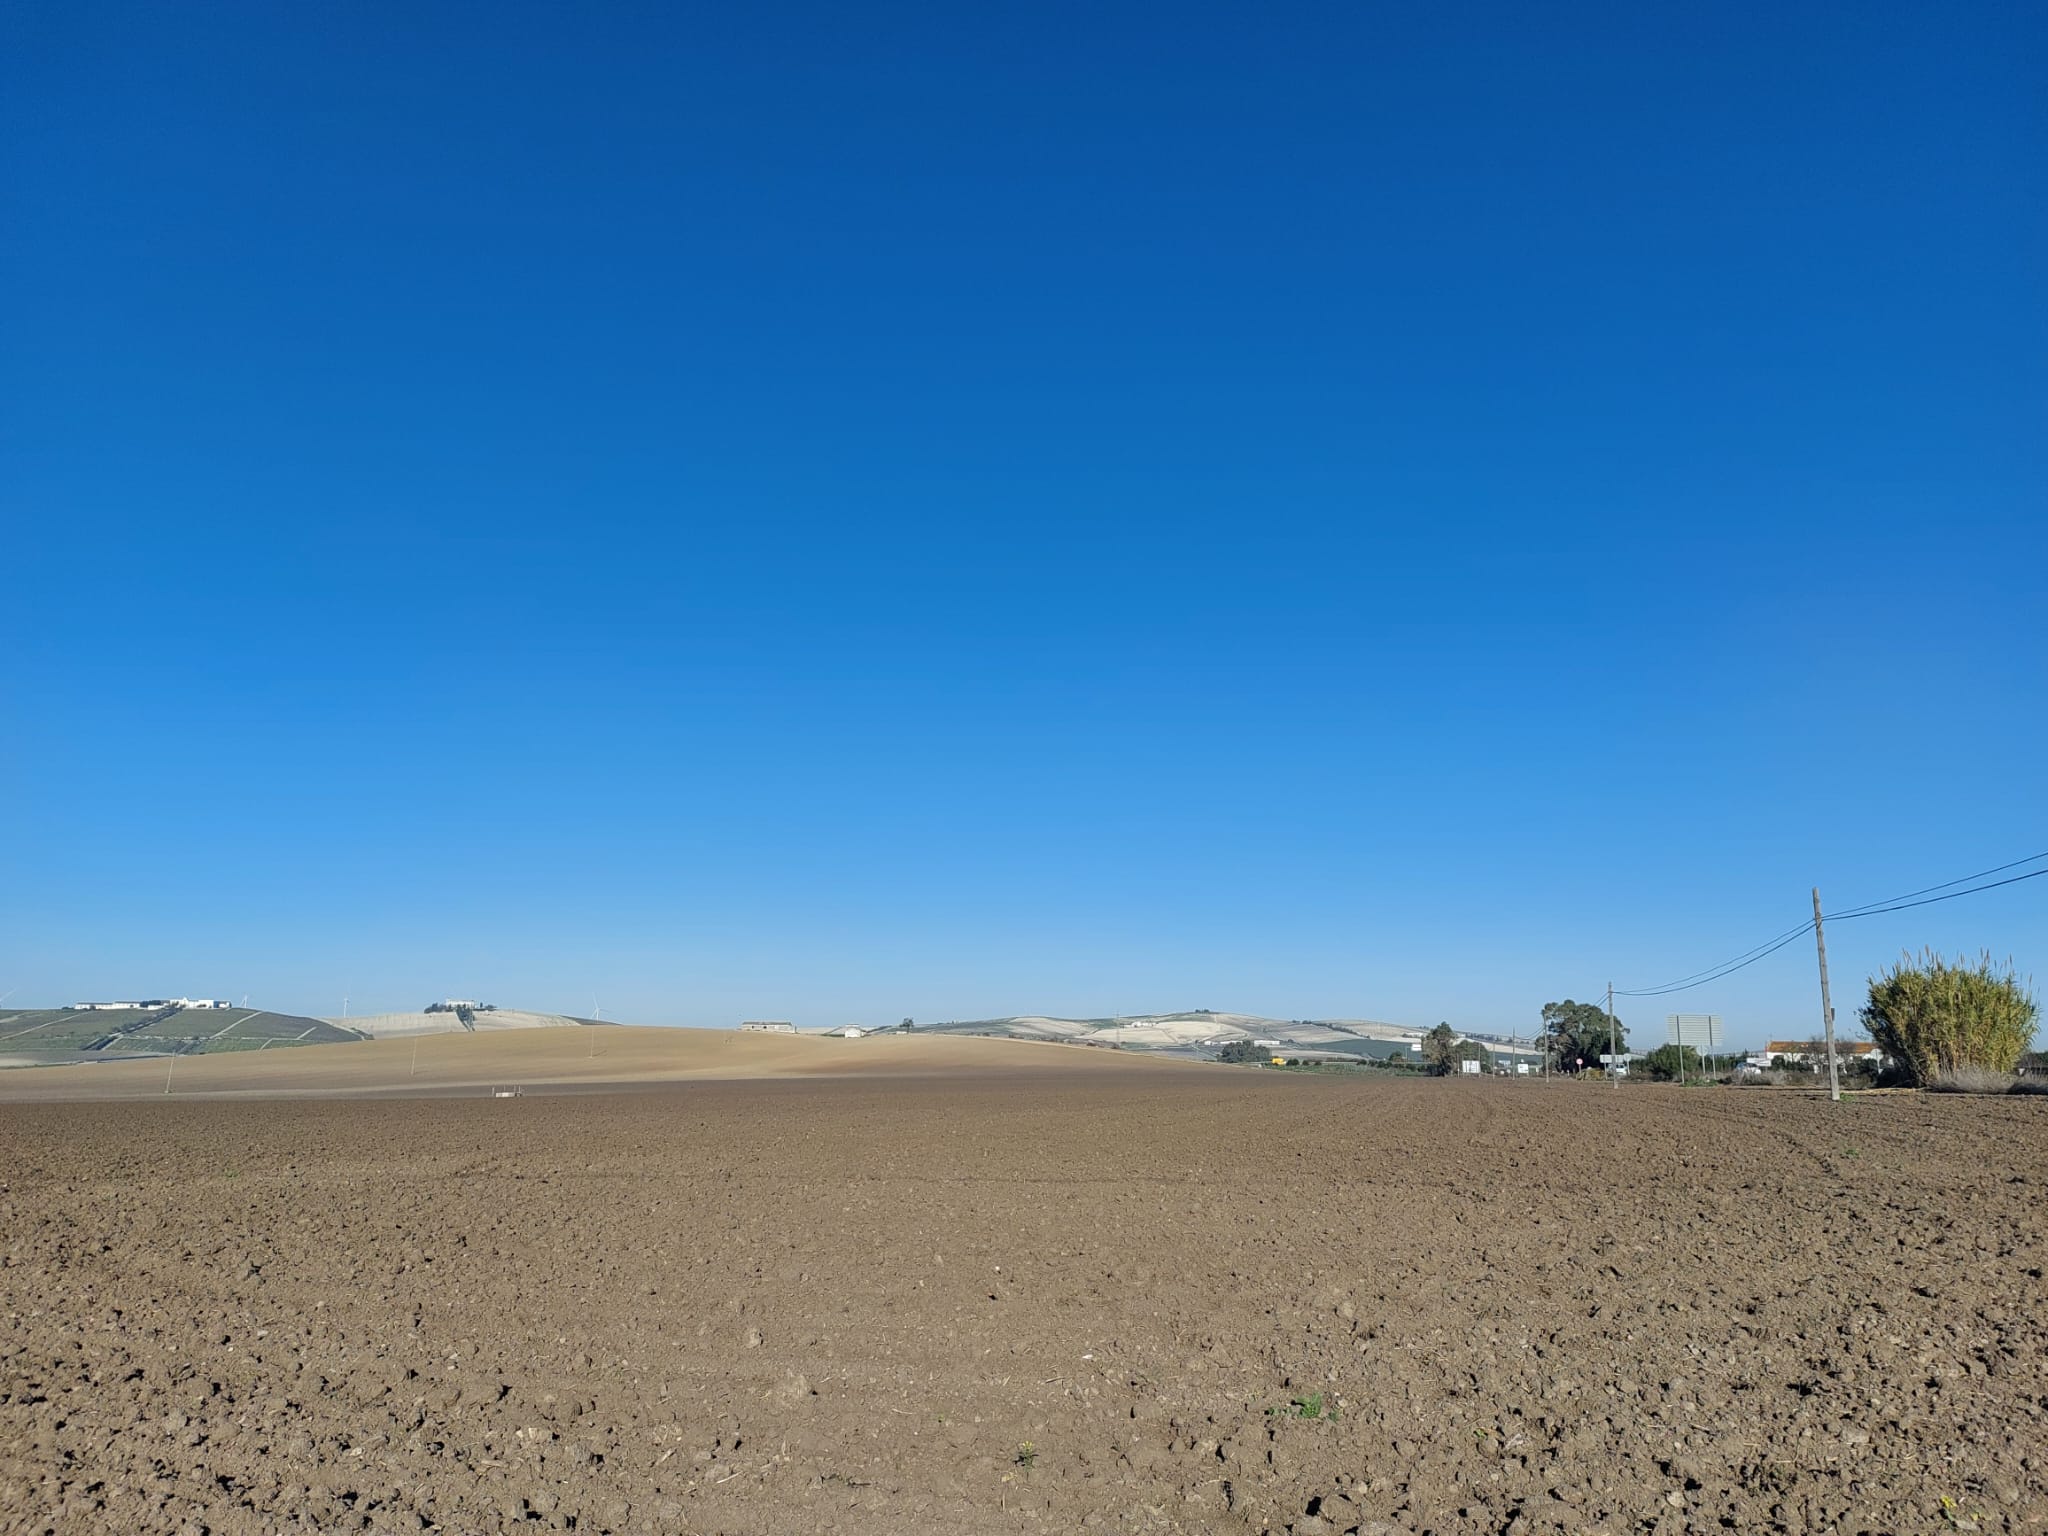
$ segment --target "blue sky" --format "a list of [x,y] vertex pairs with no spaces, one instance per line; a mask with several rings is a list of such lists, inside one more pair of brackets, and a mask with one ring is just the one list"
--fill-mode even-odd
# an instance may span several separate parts
[[[108,6],[81,3],[1,12],[0,501],[8,579],[0,691],[0,987],[21,1002],[140,991],[246,994],[283,1011],[402,1008],[451,992],[653,1022],[889,1020],[1199,1008],[1528,1028],[1543,1001],[1690,973],[1800,921],[1811,884],[1843,907],[2048,848],[2048,435],[2048,22],[2035,6],[784,7]],[[1840,1001],[1902,947],[1985,948],[2048,971],[2048,879],[1831,934]],[[1623,1016],[1719,1010],[1743,1041],[1817,1024],[1813,956],[1797,945],[1723,984]]]

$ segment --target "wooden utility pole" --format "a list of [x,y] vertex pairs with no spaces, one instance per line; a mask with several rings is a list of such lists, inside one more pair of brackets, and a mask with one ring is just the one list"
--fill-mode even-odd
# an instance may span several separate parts
[[1614,1087],[1618,1090],[1621,1064],[1619,1058],[1616,1025],[1613,1007],[1613,989],[1610,981],[1607,987],[1606,1010],[1609,1024],[1610,1046],[1608,1068],[1608,1075]]
[[1834,1027],[1834,1012],[1831,1003],[1821,904],[1818,889],[1814,888],[1812,892],[1814,927],[1816,937],[1831,1101],[1839,1102],[1841,1097]]

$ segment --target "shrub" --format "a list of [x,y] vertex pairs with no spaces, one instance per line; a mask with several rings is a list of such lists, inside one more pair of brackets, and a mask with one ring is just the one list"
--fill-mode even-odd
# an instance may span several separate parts
[[2001,974],[1986,953],[1975,964],[1951,963],[1928,950],[1916,966],[1909,956],[1870,983],[1869,1000],[1860,1015],[1873,1040],[1921,1086],[1931,1086],[1945,1076],[1971,1067],[2009,1076],[2032,1040],[2038,1013],[2036,1002],[2010,967]]
[[1667,1043],[1644,1055],[1641,1060],[1640,1069],[1645,1077],[1657,1081],[1673,1081],[1683,1076],[1689,1079],[1701,1075],[1702,1064],[1699,1052],[1692,1046],[1678,1046]]

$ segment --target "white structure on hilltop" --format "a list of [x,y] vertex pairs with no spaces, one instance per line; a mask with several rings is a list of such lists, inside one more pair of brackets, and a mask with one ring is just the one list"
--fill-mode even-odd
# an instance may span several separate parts
[[796,1033],[794,1024],[786,1021],[745,1021],[740,1026],[743,1031],[791,1034]]
[[128,1011],[170,1008],[208,1010],[229,1008],[234,1005],[227,1000],[182,998],[79,1002],[67,1006],[67,1011]]
[[853,1025],[847,1025],[828,1031],[829,1035],[846,1038],[862,1038],[869,1032],[861,1026]]

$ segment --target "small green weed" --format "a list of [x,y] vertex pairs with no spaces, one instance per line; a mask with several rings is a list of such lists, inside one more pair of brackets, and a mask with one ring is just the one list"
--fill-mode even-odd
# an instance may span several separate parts
[[1028,1440],[1020,1443],[1013,1460],[1018,1467],[1028,1470],[1034,1466],[1038,1453],[1034,1443]]
[[1315,1392],[1291,1399],[1285,1406],[1269,1407],[1265,1410],[1269,1417],[1296,1418],[1314,1420],[1335,1419],[1339,1416],[1337,1406],[1328,1400],[1323,1392]]
[[1988,1517],[1984,1511],[1967,1507],[1951,1497],[1943,1495],[1940,1500],[1942,1518],[1950,1530],[1959,1531],[1979,1531]]

